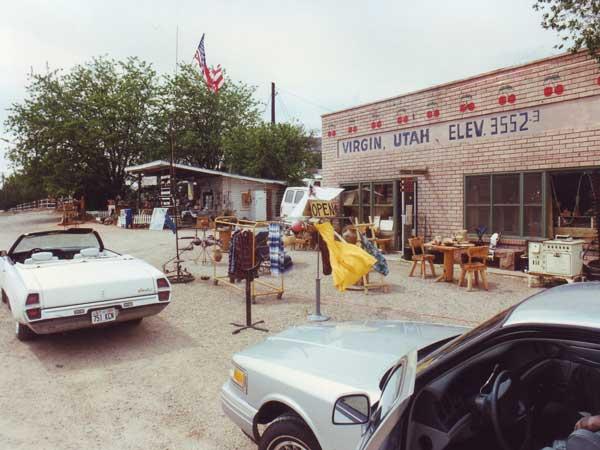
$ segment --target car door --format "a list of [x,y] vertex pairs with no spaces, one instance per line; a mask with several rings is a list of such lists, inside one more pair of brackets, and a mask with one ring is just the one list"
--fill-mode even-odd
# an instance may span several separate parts
[[371,416],[371,419],[362,438],[357,450],[400,450],[396,448],[388,448],[392,431],[403,415],[409,403],[414,391],[417,365],[417,351],[412,351],[402,359],[398,365],[390,372],[377,407]]

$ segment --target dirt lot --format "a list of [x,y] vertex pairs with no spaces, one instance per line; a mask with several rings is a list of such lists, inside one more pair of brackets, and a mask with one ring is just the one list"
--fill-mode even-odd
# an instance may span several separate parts
[[[200,280],[199,275],[194,283],[173,287],[173,303],[159,315],[146,320],[137,328],[125,325],[42,337],[30,343],[18,342],[14,336],[14,324],[5,306],[0,310],[0,449],[20,450],[29,449],[252,449],[256,447],[221,413],[218,390],[229,374],[231,354],[265,338],[264,334],[250,330],[232,337],[230,321],[243,320],[244,306],[241,292]],[[323,311],[336,320],[376,318],[405,319],[473,325],[534,292],[522,279],[491,274],[489,293],[477,291],[468,293],[454,285],[407,277],[408,264],[392,261],[389,293],[335,292],[329,277],[323,280]],[[253,308],[254,317],[265,321],[272,333],[303,322],[314,307],[314,285],[316,254],[311,252],[293,252],[294,269],[286,275],[286,291],[282,301],[263,297]],[[174,253],[173,233],[120,229],[110,226],[96,225],[107,247],[145,259],[158,267]],[[20,233],[54,227],[58,219],[46,213],[0,216],[0,248],[7,248]],[[197,275],[210,269],[191,263],[191,271]]]

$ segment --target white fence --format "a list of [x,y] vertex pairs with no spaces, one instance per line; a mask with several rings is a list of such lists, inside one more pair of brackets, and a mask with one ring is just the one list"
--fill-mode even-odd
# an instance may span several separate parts
[[109,217],[110,213],[106,210],[107,211],[86,211],[87,214],[94,217],[95,218],[104,218]]
[[39,200],[27,203],[20,204],[10,209],[11,212],[22,212],[34,210],[39,209],[52,209],[56,208],[57,202],[53,199],[46,198],[46,199]]
[[150,225],[152,215],[148,214],[135,214],[133,218],[133,224],[139,226],[143,225],[148,226]]

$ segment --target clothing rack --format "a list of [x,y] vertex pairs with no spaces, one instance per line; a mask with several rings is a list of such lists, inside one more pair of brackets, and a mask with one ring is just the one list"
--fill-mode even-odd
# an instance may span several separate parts
[[[362,286],[358,285],[358,284],[348,288],[350,290],[364,290],[365,293],[368,293],[369,289],[381,289],[385,293],[389,293],[389,284],[382,281],[380,282],[371,282],[369,276],[371,272],[375,272],[372,268],[371,271],[367,274],[362,277]],[[360,223],[356,223],[348,226],[348,228],[355,231],[357,235],[357,241],[356,245],[362,248],[361,239],[361,234],[366,234],[367,230],[370,229],[374,237],[375,235],[375,224],[371,222],[364,223]]]
[[[269,225],[273,223],[279,223],[281,222],[263,221],[255,221],[237,218],[236,216],[220,216],[214,219],[215,236],[219,225],[238,230],[245,229],[252,231],[252,266],[257,266],[256,253],[256,230],[261,229],[268,230]],[[251,293],[252,303],[257,297],[264,296],[275,295],[278,299],[282,298],[284,291],[284,280],[283,271],[277,277],[279,278],[278,283],[274,284],[258,279],[251,281]],[[229,274],[223,276],[217,275],[217,262],[213,260],[213,281],[216,286],[219,282],[242,291],[246,289],[229,280]],[[227,253],[231,256],[231,250]],[[261,287],[259,291],[257,285]]]

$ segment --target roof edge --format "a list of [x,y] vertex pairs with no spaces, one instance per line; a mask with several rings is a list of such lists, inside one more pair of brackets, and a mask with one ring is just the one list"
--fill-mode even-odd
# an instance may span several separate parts
[[[215,170],[197,167],[179,163],[175,163],[173,167],[177,168],[207,174],[256,182],[266,184],[278,184],[286,186],[288,183],[280,180],[266,179],[253,177]],[[135,172],[142,171],[145,169],[155,169],[163,167],[169,168],[171,163],[164,160],[156,160],[150,162],[126,167],[124,172]]]
[[587,49],[583,49],[577,52],[564,52],[557,55],[550,56],[519,64],[503,67],[479,74],[427,87],[425,88],[405,93],[384,98],[384,99],[367,102],[354,106],[323,114],[320,116],[323,118],[354,110],[363,108],[369,106],[387,102],[391,100],[399,99],[411,95],[420,94],[446,87],[449,87],[457,84],[464,83],[518,69],[543,63],[549,61],[562,58],[569,56],[578,55],[587,51]]

